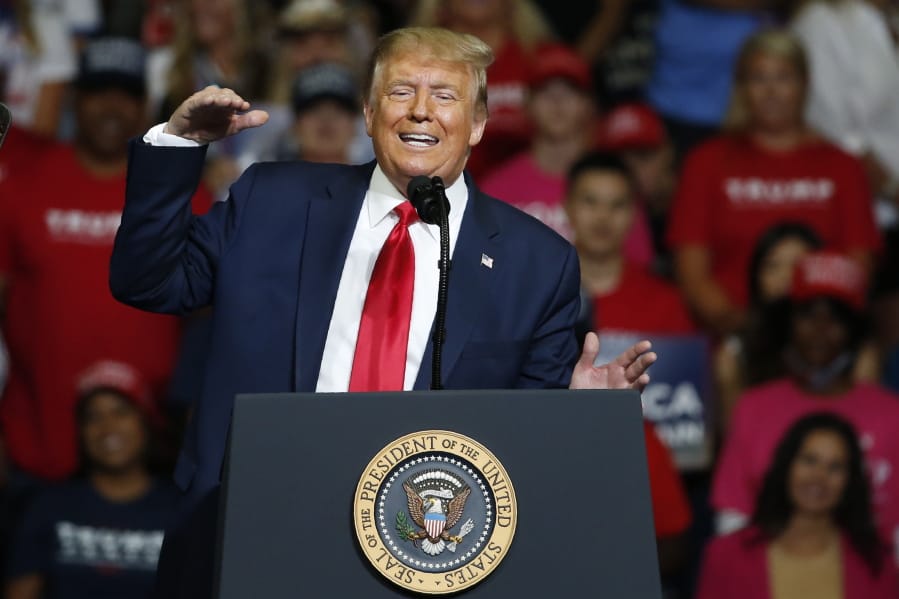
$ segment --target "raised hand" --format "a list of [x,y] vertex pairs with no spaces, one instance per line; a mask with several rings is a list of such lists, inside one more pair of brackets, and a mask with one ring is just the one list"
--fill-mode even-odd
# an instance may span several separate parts
[[650,352],[651,344],[647,339],[636,343],[610,363],[598,366],[593,366],[599,351],[599,339],[595,333],[589,332],[585,340],[583,351],[573,371],[569,389],[642,389],[649,381],[649,374],[645,371],[657,360],[657,354]]
[[250,104],[230,89],[210,86],[190,96],[177,108],[166,125],[164,132],[201,143],[209,143],[237,133],[245,129],[261,126],[268,120],[269,116],[265,111],[257,110],[250,111]]

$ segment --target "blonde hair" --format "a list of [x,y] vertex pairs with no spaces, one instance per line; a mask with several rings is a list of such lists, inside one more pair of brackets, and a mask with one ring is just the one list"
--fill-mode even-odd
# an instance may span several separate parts
[[490,47],[475,36],[453,32],[447,29],[436,27],[408,27],[387,33],[379,39],[374,49],[366,75],[363,88],[366,92],[366,103],[371,104],[374,99],[373,86],[378,79],[384,64],[397,56],[409,54],[434,58],[443,61],[464,63],[470,66],[476,81],[477,91],[475,104],[477,112],[487,117],[487,82],[486,69],[493,62],[494,56]]
[[[167,76],[167,99],[176,105],[196,91],[195,70],[195,56],[202,50],[194,34],[194,20],[190,12],[190,0],[181,0],[175,4],[175,31],[173,45],[173,60]],[[253,48],[251,14],[247,7],[249,3],[238,0],[229,0],[233,12],[235,57],[239,71],[248,70]],[[241,93],[246,93],[246,90],[237,90]]]
[[734,132],[745,130],[749,123],[749,117],[745,94],[745,84],[750,61],[759,54],[780,58],[790,63],[795,69],[804,85],[809,81],[809,69],[807,55],[800,41],[788,31],[780,29],[768,29],[757,33],[748,38],[741,48],[735,65],[733,87],[729,107],[724,122],[724,129]]
[[[532,50],[540,43],[554,39],[554,35],[551,28],[542,14],[532,0],[511,0],[512,5],[508,19],[508,25],[512,37],[528,51]],[[419,0],[417,8],[410,21],[413,25],[426,27],[439,26],[446,27],[450,25],[446,9],[446,0]]]

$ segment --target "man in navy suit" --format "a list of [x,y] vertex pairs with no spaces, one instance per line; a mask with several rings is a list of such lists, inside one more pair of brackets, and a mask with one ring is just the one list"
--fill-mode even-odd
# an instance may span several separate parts
[[[209,87],[188,98],[165,124],[152,128],[141,143],[132,143],[126,204],[112,259],[110,281],[114,295],[122,301],[147,310],[182,313],[213,304],[213,331],[204,384],[174,476],[191,506],[211,504],[219,481],[234,394],[244,392],[347,391],[365,297],[377,255],[398,219],[392,210],[404,202],[408,182],[416,175],[443,177],[450,205],[450,236],[453,247],[442,376],[445,388],[626,388],[647,383],[646,369],[655,359],[646,341],[636,345],[610,364],[594,367],[599,341],[591,335],[579,360],[573,329],[579,306],[579,273],[574,249],[545,226],[504,203],[480,193],[463,171],[471,147],[480,141],[487,119],[485,68],[493,59],[489,47],[478,39],[440,29],[404,29],[384,36],[375,50],[364,103],[365,122],[374,144],[376,163],[360,166],[279,163],[252,165],[232,187],[229,199],[199,218],[190,215],[189,199],[200,179],[206,144],[268,120],[231,90]],[[415,253],[414,287],[403,389],[426,389],[430,386],[431,332],[436,299],[438,240],[437,227],[418,222],[408,226]],[[174,532],[185,558],[206,550],[209,562],[185,576],[167,571],[179,558],[163,559],[162,577],[166,596],[200,596],[209,592],[195,580],[211,578],[211,547],[196,542],[213,529],[214,519],[187,518],[184,533]]]

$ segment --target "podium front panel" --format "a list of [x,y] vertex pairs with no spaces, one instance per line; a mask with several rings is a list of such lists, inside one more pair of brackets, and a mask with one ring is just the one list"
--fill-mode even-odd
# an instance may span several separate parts
[[421,430],[447,430],[471,437],[490,450],[504,466],[517,495],[517,529],[506,556],[490,576],[457,596],[477,598],[586,596],[615,599],[658,599],[660,594],[640,402],[637,392],[544,390],[536,391],[453,391],[357,394],[297,394],[243,395],[236,398],[222,494],[223,508],[217,583],[219,599],[334,597],[376,598],[419,596],[392,584],[373,568],[360,549],[353,523],[353,506],[357,483],[372,458],[393,440]]

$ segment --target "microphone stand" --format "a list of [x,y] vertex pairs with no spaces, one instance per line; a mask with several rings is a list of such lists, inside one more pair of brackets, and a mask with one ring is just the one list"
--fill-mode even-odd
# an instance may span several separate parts
[[441,178],[436,176],[431,179],[432,187],[438,198],[438,224],[440,231],[440,257],[438,262],[439,276],[437,305],[435,317],[435,327],[433,339],[432,370],[431,390],[443,390],[441,374],[442,351],[446,336],[446,320],[449,270],[451,266],[450,253],[448,213],[448,200],[445,193],[445,187]]

